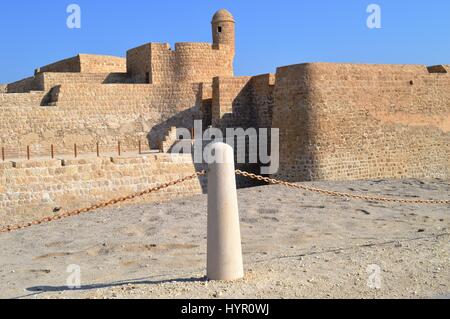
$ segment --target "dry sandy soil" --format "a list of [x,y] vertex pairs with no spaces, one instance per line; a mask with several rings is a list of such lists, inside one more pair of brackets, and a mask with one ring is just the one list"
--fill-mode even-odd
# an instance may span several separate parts
[[[206,219],[206,196],[202,195],[165,203],[136,204],[106,209],[8,234],[0,234],[0,297],[5,298],[316,298],[413,298],[448,297],[450,292],[450,206],[424,206],[355,201],[286,189],[280,186],[265,186],[238,190],[246,279],[231,283],[205,281]],[[378,180],[354,182],[318,182],[309,184],[341,191],[388,196],[449,199],[450,182],[439,180],[420,181],[416,180],[391,181]],[[66,285],[68,276],[67,267],[72,264],[78,265],[81,270],[81,289],[71,290]],[[10,218],[0,215],[0,223]],[[380,284],[378,290],[370,283]]]

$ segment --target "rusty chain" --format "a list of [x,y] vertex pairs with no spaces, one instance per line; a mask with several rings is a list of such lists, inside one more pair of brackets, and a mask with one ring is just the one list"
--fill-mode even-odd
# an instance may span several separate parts
[[27,223],[7,226],[0,229],[0,233],[5,233],[27,228],[32,226],[50,222],[58,220],[69,217],[75,216],[92,211],[102,208],[108,207],[116,204],[126,202],[136,198],[144,196],[176,185],[198,177],[206,175],[206,171],[201,171],[189,176],[153,187],[146,190],[123,197],[118,198],[110,200],[106,202],[99,203],[88,207],[47,217]]
[[[105,208],[116,204],[121,203],[159,191],[196,178],[206,175],[206,171],[204,170],[183,178],[159,185],[137,193],[100,203],[84,208],[47,217],[27,223],[6,226],[0,229],[0,233],[6,233],[58,220],[69,217],[75,216],[102,208]],[[239,170],[235,170],[236,175],[244,177],[274,185],[280,185],[292,188],[299,189],[328,196],[368,201],[387,202],[409,204],[426,204],[445,205],[450,204],[450,200],[435,200],[413,199],[391,198],[381,197],[370,195],[359,195],[341,192],[327,190],[270,178]]]
[[445,205],[450,204],[450,200],[435,200],[413,199],[391,198],[374,196],[372,195],[359,195],[341,192],[333,191],[312,187],[307,186],[305,185],[292,183],[275,179],[270,178],[239,170],[236,170],[236,175],[238,175],[255,180],[261,181],[269,184],[286,186],[286,187],[299,189],[324,195],[328,196],[368,201],[385,202],[399,203],[406,204],[424,204]]

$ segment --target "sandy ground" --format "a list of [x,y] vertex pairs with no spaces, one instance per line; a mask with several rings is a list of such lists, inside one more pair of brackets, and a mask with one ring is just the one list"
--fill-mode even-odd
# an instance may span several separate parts
[[[318,195],[276,186],[264,186],[239,190],[239,200],[246,279],[231,283],[205,281],[206,221],[206,196],[202,195],[167,203],[137,204],[107,209],[8,234],[0,234],[0,297],[5,298],[316,298],[422,298],[450,296],[450,206],[418,206],[355,201]],[[450,197],[450,181],[434,180],[426,181],[410,180],[396,181],[378,180],[353,182],[318,182],[309,184],[335,190],[412,198],[416,197],[440,199]],[[81,288],[74,290],[67,288],[68,265],[79,265],[81,272]]]

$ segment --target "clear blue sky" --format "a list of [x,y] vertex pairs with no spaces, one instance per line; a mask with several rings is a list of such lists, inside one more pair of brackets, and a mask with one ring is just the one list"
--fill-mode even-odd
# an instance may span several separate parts
[[[314,0],[185,0],[181,1],[169,0],[38,0],[2,1],[0,9],[1,48],[0,53],[0,83],[11,82],[33,74],[34,68],[80,53],[104,54],[125,56],[126,50],[147,42],[166,42],[171,43],[187,41],[211,42],[210,20],[213,13],[220,8],[226,8],[233,13],[237,22],[237,53],[235,67],[236,75],[251,75],[275,71],[277,66],[306,62],[342,62],[444,64],[450,64],[450,0],[411,1],[401,0]],[[82,11],[82,28],[78,30],[66,28],[66,7],[72,3],[80,4]],[[370,3],[380,4],[382,11],[382,29],[371,29],[366,26],[367,15],[366,8]]]

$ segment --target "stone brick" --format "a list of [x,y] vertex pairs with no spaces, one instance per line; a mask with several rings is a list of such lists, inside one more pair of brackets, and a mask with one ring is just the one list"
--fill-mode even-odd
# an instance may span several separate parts
[[276,77],[273,126],[280,128],[280,172],[275,176],[295,181],[323,179],[336,180],[383,178],[450,178],[450,75],[443,73],[430,73],[424,65],[365,65],[322,63],[312,63],[279,68]]
[[[65,165],[59,160],[24,161],[15,163],[0,163],[0,192],[7,195],[1,195],[0,207],[4,213],[16,213],[39,206],[42,202],[42,198],[46,196],[50,198],[53,207],[62,207],[66,209],[78,208],[84,204],[106,200],[143,190],[193,173],[198,169],[202,169],[194,165],[190,156],[172,154],[160,156],[121,158],[111,162],[111,158],[66,160]],[[203,178],[190,181],[147,197],[146,200],[167,200],[203,192],[205,182]]]

